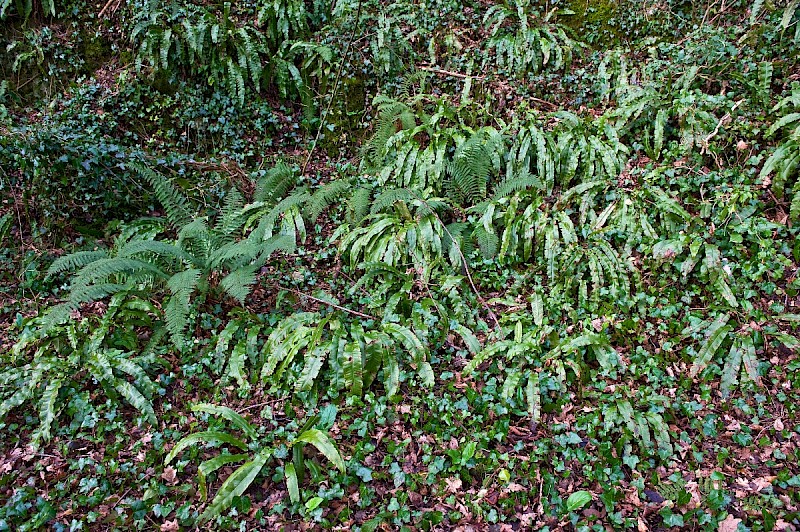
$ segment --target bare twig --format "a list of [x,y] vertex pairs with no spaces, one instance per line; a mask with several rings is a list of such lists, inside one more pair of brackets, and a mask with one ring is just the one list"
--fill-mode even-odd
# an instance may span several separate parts
[[715,128],[702,142],[701,150],[704,154],[708,149],[710,140],[718,134],[721,127],[731,121],[731,113],[737,109],[740,104],[745,100],[741,99],[734,104],[730,112],[726,113],[718,122]]
[[358,23],[361,16],[363,0],[359,0],[355,22],[346,48],[339,66],[333,89],[327,106],[320,120],[320,124],[311,147],[302,168],[301,174],[305,174],[307,168],[317,144],[336,95],[344,65],[348,58],[350,53],[350,49],[355,39],[355,33],[359,25]]
[[108,0],[108,1],[101,10],[98,15],[98,18],[102,18],[106,11],[110,8],[112,4],[117,4],[109,11],[114,12],[118,9],[121,3],[121,0]]
[[297,290],[276,285],[275,287],[281,290],[285,290],[310,299],[348,313],[367,319],[377,320],[379,318],[364,313],[347,308],[331,302],[310,295]]
[[428,203],[417,195],[414,191],[409,189],[409,193],[427,206],[430,211],[436,218],[453,243],[462,263],[463,268],[472,290],[481,304],[486,310],[498,329],[501,328],[499,321],[491,308],[483,298],[475,285],[466,259],[462,252],[458,242],[449,231],[444,223],[435,211]]
[[486,76],[478,75],[470,75],[446,70],[434,67],[422,65],[417,65],[416,69],[431,72],[440,75],[449,76],[464,79],[468,78],[472,78],[478,80],[483,80]]

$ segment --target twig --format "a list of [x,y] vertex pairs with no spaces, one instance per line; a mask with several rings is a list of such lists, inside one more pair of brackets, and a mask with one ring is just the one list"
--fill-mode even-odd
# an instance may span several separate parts
[[357,10],[355,21],[348,43],[341,61],[339,67],[332,92],[327,106],[320,120],[320,124],[311,147],[308,154],[305,162],[303,165],[301,173],[304,175],[315,149],[336,95],[344,65],[349,56],[350,49],[355,39],[355,35],[361,15],[363,0],[359,0]]
[[461,250],[460,245],[435,211],[426,201],[421,198],[412,190],[408,189],[410,194],[427,206],[430,211],[436,218],[455,246],[455,248],[461,260],[464,271],[472,290],[475,294],[481,304],[487,311],[498,329],[501,329],[499,321],[491,308],[486,302],[481,295],[474,283],[471,274],[467,261]]
[[344,307],[339,305],[304,293],[294,289],[282,287],[276,284],[276,288],[288,291],[315,301],[332,307],[345,312],[361,317],[368,319],[377,320],[378,318],[367,314]]
[[269,405],[285,400],[285,398],[278,398],[272,400],[247,406],[247,407],[241,409],[242,412],[261,407]]
[[428,66],[420,65],[415,66],[418,70],[422,70],[430,72],[441,75],[455,77],[463,79],[472,78],[477,80],[481,80],[485,79],[485,76],[479,75],[469,75],[460,73],[437,68]]
[[553,109],[558,109],[558,105],[532,96],[526,96],[525,99],[533,101],[550,107]]
[[702,142],[701,148],[703,153],[708,150],[710,140],[717,135],[722,125],[730,121],[732,117],[730,113],[736,110],[740,104],[744,102],[743,98],[734,104],[730,112],[726,113],[718,122],[715,128]]
[[102,18],[102,17],[112,4],[116,2],[117,5],[112,9],[112,11],[116,11],[119,7],[121,0],[108,0],[108,1],[101,10],[98,15],[98,18]]

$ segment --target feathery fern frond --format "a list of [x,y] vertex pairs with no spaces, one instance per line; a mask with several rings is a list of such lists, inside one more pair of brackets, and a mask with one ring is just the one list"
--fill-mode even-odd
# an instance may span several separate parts
[[370,190],[364,187],[358,187],[353,193],[348,200],[347,207],[348,217],[351,222],[356,223],[360,223],[363,219],[370,211],[370,200],[371,194]]
[[288,192],[297,184],[297,177],[295,171],[284,162],[279,162],[257,181],[253,199],[257,202],[262,202],[265,204],[273,204],[285,197]]
[[60,257],[54,261],[48,270],[47,275],[51,276],[59,273],[84,267],[88,264],[101,259],[108,257],[108,253],[102,249],[95,251],[81,251],[73,253]]
[[308,200],[305,210],[305,214],[310,221],[315,222],[326,208],[346,193],[351,190],[351,185],[346,179],[337,179],[326,184],[315,191]]
[[192,217],[187,209],[187,202],[186,197],[182,194],[163,176],[144,164],[138,163],[129,163],[131,167],[153,187],[156,197],[165,210],[169,223],[176,227],[181,227],[189,223]]

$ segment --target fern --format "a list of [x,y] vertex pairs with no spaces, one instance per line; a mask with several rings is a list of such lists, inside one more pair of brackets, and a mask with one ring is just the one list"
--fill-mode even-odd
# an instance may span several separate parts
[[766,347],[768,338],[778,341],[790,350],[796,350],[800,345],[800,340],[786,333],[778,332],[772,327],[764,327],[764,322],[755,329],[752,325],[754,321],[746,319],[740,321],[738,328],[732,323],[733,315],[725,313],[719,315],[713,320],[709,319],[694,326],[686,327],[682,334],[684,338],[702,333],[703,343],[694,355],[689,375],[696,377],[712,364],[715,358],[725,356],[721,369],[720,391],[724,399],[728,397],[738,382],[740,373],[758,386],[762,385],[758,368],[759,364],[756,348],[760,339]]
[[168,181],[162,175],[145,165],[137,163],[130,163],[131,167],[140,175],[141,175],[154,190],[156,197],[159,202],[164,207],[168,222],[174,226],[180,227],[186,225],[191,219],[190,213],[187,209],[187,198],[182,194]]
[[508,367],[502,390],[502,397],[512,405],[526,404],[528,413],[535,419],[541,411],[541,402],[544,396],[540,385],[545,378],[558,383],[563,392],[572,381],[567,375],[568,370],[573,373],[576,379],[580,376],[580,368],[591,359],[597,362],[604,372],[612,373],[624,368],[622,362],[604,335],[593,333],[578,334],[561,338],[550,324],[545,311],[539,324],[529,322],[529,317],[511,313],[503,318],[503,328],[496,331],[483,348],[469,362],[462,372],[467,376],[486,363]]
[[[242,207],[243,200],[236,191],[231,192],[216,217],[216,223],[210,226],[204,217],[188,215],[188,200],[177,192],[165,179],[149,168],[140,167],[138,171],[153,183],[158,198],[164,202],[168,219],[177,233],[177,238],[156,240],[162,234],[157,230],[120,236],[112,252],[82,252],[59,259],[51,268],[52,274],[76,268],[80,268],[72,277],[66,301],[50,310],[42,324],[47,327],[62,323],[84,303],[105,297],[117,292],[144,289],[158,294],[164,288],[169,292],[164,308],[166,327],[175,345],[182,350],[187,344],[184,332],[189,324],[189,317],[194,306],[202,304],[208,293],[218,290],[243,303],[249,293],[258,269],[279,249],[290,253],[294,248],[295,236],[271,235],[272,228],[280,212],[273,207],[264,222],[244,240],[239,236],[247,219],[252,219],[254,210],[260,212],[251,205]],[[276,192],[262,186],[264,195]]]
[[11,213],[7,213],[0,217],[0,245],[4,245],[9,234],[10,234],[12,226],[12,218]]
[[277,50],[278,43],[273,42],[271,48],[263,33],[247,25],[237,26],[231,12],[231,3],[224,3],[221,10],[214,11],[198,4],[190,4],[179,9],[169,9],[170,6],[161,6],[154,2],[146,2],[142,8],[134,13],[131,40],[137,51],[135,63],[138,69],[147,64],[155,70],[170,72],[185,72],[190,75],[206,77],[212,84],[223,86],[233,102],[244,105],[249,83],[255,91],[259,91],[264,71],[262,64],[272,50]]
[[772,111],[788,109],[789,111],[776,121],[767,132],[767,136],[773,136],[780,131],[784,133],[781,143],[765,162],[760,174],[762,179],[772,175],[772,189],[778,198],[783,198],[789,189],[790,206],[789,213],[791,220],[796,221],[800,220],[800,182],[798,178],[800,166],[800,85],[795,84],[790,95],[779,102]]
[[374,164],[380,162],[386,154],[386,149],[389,139],[399,131],[415,128],[417,119],[414,113],[407,104],[386,97],[379,94],[372,103],[378,110],[374,133],[364,148],[367,161]]
[[336,200],[351,190],[351,186],[349,182],[342,179],[338,179],[324,185],[317,190],[309,199],[305,209],[305,213],[308,219],[315,222],[324,210]]
[[[14,361],[0,372],[0,418],[4,418],[10,411],[27,403],[33,403],[39,414],[39,425],[31,436],[33,445],[37,446],[49,440],[62,410],[67,403],[70,395],[92,388],[91,378],[99,383],[111,399],[119,397],[139,411],[151,425],[158,425],[151,399],[156,389],[141,361],[128,352],[115,348],[122,340],[123,328],[117,329],[114,325],[130,323],[131,316],[136,316],[145,326],[156,327],[150,313],[144,314],[140,312],[139,300],[129,298],[128,294],[122,293],[112,297],[104,316],[96,324],[88,319],[72,322],[64,326],[46,329],[37,326],[41,318],[33,319],[31,334],[21,338],[13,347]],[[148,311],[156,309],[145,306]],[[127,381],[132,376],[133,382]]]
[[407,352],[424,385],[433,385],[433,373],[427,358],[427,350],[418,337],[410,328],[393,323],[387,323],[366,332],[357,323],[348,328],[339,319],[323,318],[313,313],[302,313],[288,316],[272,331],[262,351],[267,355],[260,377],[277,383],[293,365],[294,359],[303,352],[303,360],[296,367],[294,381],[296,391],[308,390],[313,386],[326,362],[333,373],[329,386],[345,388],[353,395],[361,395],[376,377],[381,376],[388,394],[393,395],[397,392],[397,374],[399,366],[398,353]]
[[448,162],[447,169],[450,178],[447,186],[449,190],[450,197],[462,205],[474,203],[481,200],[485,197],[491,170],[499,171],[503,149],[503,138],[495,129],[485,128],[476,132],[468,139],[458,146],[452,159]]
[[381,99],[379,104],[380,112],[377,129],[366,147],[364,161],[367,167],[379,173],[378,184],[383,185],[391,183],[398,187],[422,191],[428,188],[432,189],[434,195],[441,195],[449,183],[455,194],[472,193],[475,186],[482,190],[481,181],[488,177],[488,172],[481,169],[487,165],[499,169],[502,160],[503,140],[499,132],[488,126],[477,131],[451,120],[459,113],[459,109],[453,107],[446,100],[438,98],[431,115],[422,112],[412,113],[408,104],[391,100]]
[[296,474],[297,469],[302,470],[304,465],[303,450],[305,445],[310,444],[335,467],[341,472],[345,471],[345,463],[336,447],[327,434],[313,427],[318,418],[311,417],[298,435],[292,434],[287,438],[285,430],[280,433],[282,438],[276,441],[274,437],[262,440],[256,428],[239,414],[227,407],[201,403],[192,407],[192,412],[221,417],[244,434],[242,439],[221,431],[204,431],[191,434],[177,442],[165,459],[165,465],[169,464],[185,449],[202,444],[221,444],[246,452],[234,454],[222,454],[204,461],[198,467],[198,474],[201,497],[205,500],[207,492],[207,477],[224,466],[244,462],[230,474],[220,487],[211,503],[204,509],[197,521],[198,526],[217,517],[233,503],[234,498],[242,496],[267,465],[278,453],[273,452],[278,445],[286,445],[293,453],[293,463],[285,465],[287,477],[293,502],[299,502],[299,480]]
[[[514,0],[504,5],[494,5],[487,10],[483,21],[490,33],[488,48],[494,58],[488,57],[484,60],[484,65],[493,60],[499,68],[524,75],[529,72],[535,73],[546,68],[554,70],[570,69],[573,51],[579,51],[583,46],[569,37],[563,27],[549,22],[550,14],[542,21],[535,21],[529,11],[530,3],[524,0]],[[508,21],[513,21],[509,26]]]
[[370,190],[364,187],[359,187],[352,194],[347,203],[347,210],[349,221],[356,224],[360,223],[370,210],[370,200],[371,194]]
[[663,149],[671,138],[677,141],[683,152],[698,148],[703,154],[710,149],[709,143],[713,133],[722,124],[716,115],[720,110],[722,101],[719,97],[707,94],[691,87],[698,74],[698,67],[694,66],[672,85],[664,88],[662,80],[653,80],[641,85],[624,85],[617,88],[618,97],[617,108],[609,111],[606,116],[613,122],[621,137],[628,137],[642,141],[645,145],[648,155],[654,159],[660,158]]
[[[411,263],[422,270],[433,261],[443,256],[442,242],[444,235],[443,227],[436,216],[428,215],[418,219],[388,214],[376,214],[367,218],[369,225],[348,232],[341,242],[338,249],[349,258],[351,266],[355,267],[361,262],[383,262],[391,266]],[[339,232],[344,232],[347,226],[343,226]]]

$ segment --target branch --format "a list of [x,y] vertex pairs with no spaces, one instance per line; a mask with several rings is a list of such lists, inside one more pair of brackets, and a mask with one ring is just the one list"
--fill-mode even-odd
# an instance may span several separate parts
[[367,319],[378,320],[376,317],[357,311],[336,304],[307,294],[294,289],[283,287],[279,285],[275,285],[276,288],[294,293],[299,296],[308,298],[315,301],[329,306],[350,314]]
[[448,229],[434,209],[423,199],[418,196],[413,190],[407,189],[411,195],[426,205],[430,211],[436,218],[453,243],[460,258],[469,283],[472,290],[481,304],[486,310],[498,329],[501,329],[500,323],[492,309],[483,298],[475,285],[466,259],[461,250],[460,245]]
[[465,79],[467,78],[471,78],[479,80],[483,80],[486,76],[474,75],[468,75],[460,73],[437,68],[428,66],[421,65],[417,65],[416,69],[426,71],[441,75],[448,76]]

